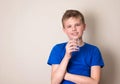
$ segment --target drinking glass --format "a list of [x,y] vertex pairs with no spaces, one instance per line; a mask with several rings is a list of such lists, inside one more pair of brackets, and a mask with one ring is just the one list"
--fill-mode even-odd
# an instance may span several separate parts
[[72,40],[76,43],[74,50],[77,51],[81,50],[80,49],[79,45],[80,41],[81,40],[77,39],[73,38]]

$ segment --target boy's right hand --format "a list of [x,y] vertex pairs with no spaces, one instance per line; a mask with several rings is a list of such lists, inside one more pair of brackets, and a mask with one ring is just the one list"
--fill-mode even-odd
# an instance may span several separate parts
[[76,51],[77,42],[73,40],[69,40],[66,46],[66,54],[71,55],[72,52]]

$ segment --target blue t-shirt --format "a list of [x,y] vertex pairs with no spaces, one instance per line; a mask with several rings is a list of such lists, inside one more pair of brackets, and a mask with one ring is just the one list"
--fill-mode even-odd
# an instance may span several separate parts
[[[104,64],[100,51],[96,46],[86,43],[84,45],[80,47],[79,51],[73,52],[72,51],[72,56],[69,62],[67,67],[67,71],[68,73],[80,75],[90,77],[90,74],[91,66],[101,66],[101,69],[104,65]],[[65,47],[67,43],[66,41],[65,43],[61,43],[54,46],[51,52],[47,63],[50,65],[55,64],[60,64],[65,54],[66,49],[65,48]],[[76,84],[70,81],[64,80],[63,80],[61,84]]]

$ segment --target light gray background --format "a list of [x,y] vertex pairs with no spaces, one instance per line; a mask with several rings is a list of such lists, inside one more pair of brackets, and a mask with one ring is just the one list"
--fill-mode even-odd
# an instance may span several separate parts
[[85,32],[84,39],[85,41],[93,44],[98,46],[100,49],[102,53],[105,62],[105,66],[102,70],[102,75],[101,84],[119,84],[120,82],[119,77],[120,79],[120,0],[0,0],[0,84],[50,84],[50,75],[51,67],[46,64],[51,49],[54,44],[61,42],[67,41],[67,37],[66,36],[62,31],[61,18],[63,14],[66,9],[77,9],[81,11],[84,15],[86,20],[87,27]]

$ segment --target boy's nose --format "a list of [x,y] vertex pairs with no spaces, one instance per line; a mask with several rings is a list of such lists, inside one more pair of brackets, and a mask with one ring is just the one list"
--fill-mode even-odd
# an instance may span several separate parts
[[76,27],[72,27],[72,30],[75,31],[76,29]]

